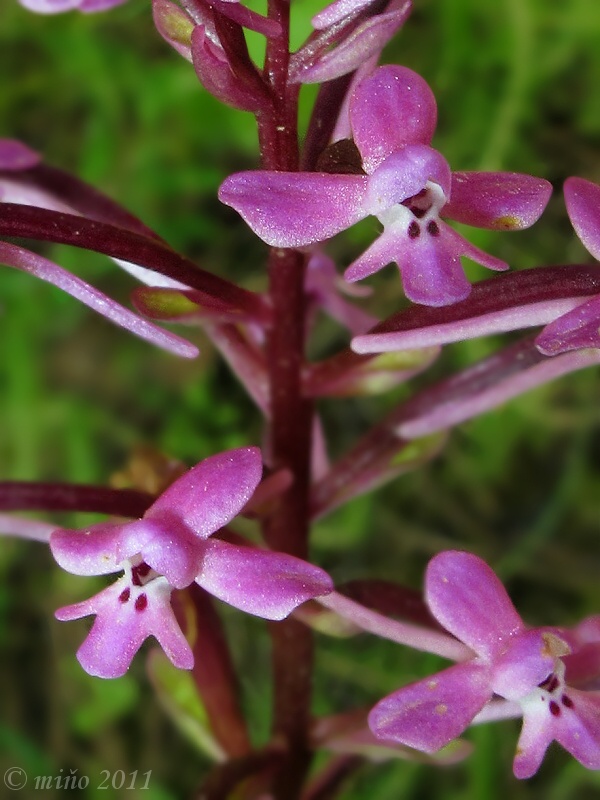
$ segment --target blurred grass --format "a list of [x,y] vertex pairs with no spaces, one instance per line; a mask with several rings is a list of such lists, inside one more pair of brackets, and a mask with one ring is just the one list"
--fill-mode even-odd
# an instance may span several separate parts
[[[43,152],[48,161],[75,172],[119,200],[201,265],[257,289],[264,286],[264,249],[214,197],[226,174],[256,164],[256,138],[251,115],[225,109],[200,89],[192,69],[153,32],[147,0],[132,0],[107,15],[40,17],[28,14],[13,0],[3,0],[0,9],[0,136],[17,136]],[[336,512],[317,526],[314,553],[338,581],[370,575],[419,586],[425,561],[441,548],[462,547],[480,553],[501,572],[525,617],[533,623],[567,623],[598,609],[599,384],[597,371],[588,371],[543,388],[457,430],[444,454],[430,466]],[[2,389],[0,444],[3,478],[104,481],[125,462],[135,446],[146,442],[191,464],[213,452],[260,439],[259,421],[249,402],[199,335],[204,355],[197,363],[179,362],[120,332],[53,288],[5,268],[0,291],[0,385]],[[595,0],[416,0],[414,14],[385,55],[424,74],[437,94],[440,121],[435,143],[456,169],[502,169],[535,173],[552,180],[557,190],[570,173],[600,181],[600,103],[600,21]],[[147,799],[188,797],[207,766],[156,707],[139,657],[127,677],[111,683],[88,678],[72,657],[86,624],[59,625],[52,618],[53,608],[89,595],[90,581],[58,573],[43,546],[3,539],[0,557],[0,771],[18,764],[34,775],[72,769],[101,779],[101,770],[154,771]],[[475,754],[461,766],[437,771],[406,762],[363,769],[343,792],[343,800],[469,800],[593,798],[600,794],[599,780],[556,749],[535,780],[518,784],[509,773],[518,725],[508,722],[474,730]],[[437,665],[426,658],[365,636],[344,642],[319,639],[315,708],[318,714],[368,703]],[[541,222],[529,231],[510,235],[468,230],[471,240],[519,268],[588,258],[572,233],[558,190]],[[263,740],[268,730],[268,655],[263,623],[226,610],[255,736]],[[397,400],[397,394],[377,401],[324,403],[322,410],[336,453]],[[133,282],[100,257],[58,246],[43,251],[124,302]],[[425,380],[483,356],[498,343],[486,341],[450,348]],[[345,264],[371,233],[368,224],[333,242],[332,249]],[[391,306],[399,301],[398,280],[393,268],[377,279]],[[294,10],[299,32],[322,3],[296,0]],[[308,88],[303,99],[303,124],[314,89]],[[470,265],[468,274],[479,279],[484,272]]]

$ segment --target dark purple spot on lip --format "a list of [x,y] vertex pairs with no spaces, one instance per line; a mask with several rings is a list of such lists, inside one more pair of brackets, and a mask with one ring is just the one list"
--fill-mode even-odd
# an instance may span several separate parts
[[574,707],[574,703],[571,699],[571,698],[566,695],[563,695],[561,699],[563,705],[568,708],[572,708]]
[[556,689],[559,684],[558,678],[554,674],[550,674],[544,681],[539,684],[539,688],[545,689],[547,691],[551,693]]
[[124,603],[128,601],[130,597],[130,588],[128,587],[123,590],[119,596],[119,602]]
[[140,594],[137,598],[134,605],[136,611],[141,611],[145,610],[148,604],[147,596],[144,594]]
[[151,569],[149,565],[142,561],[141,563],[132,567],[132,581],[134,585],[139,586],[143,585],[141,580],[148,575]]
[[413,220],[409,225],[408,230],[408,236],[412,239],[416,239],[420,234],[420,227],[417,222]]
[[560,716],[561,712],[561,710],[558,704],[553,700],[551,702],[550,700],[549,708],[552,715],[556,717]]
[[434,220],[430,220],[427,225],[427,232],[432,236],[439,236],[440,232],[439,227],[437,224]]

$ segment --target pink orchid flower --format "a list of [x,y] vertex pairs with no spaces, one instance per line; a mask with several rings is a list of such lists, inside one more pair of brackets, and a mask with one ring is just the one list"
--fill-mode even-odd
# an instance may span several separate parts
[[494,270],[509,269],[507,264],[475,247],[441,220],[445,217],[482,228],[513,230],[530,227],[542,213],[552,192],[549,182],[517,173],[452,172],[444,157],[430,145],[436,125],[437,111],[434,95],[425,80],[405,66],[383,66],[357,85],[349,102],[350,129],[362,163],[354,173],[245,171],[226,178],[220,189],[219,198],[239,212],[255,233],[271,246],[301,248],[322,241],[372,215],[383,224],[383,232],[362,256],[349,265],[344,277],[350,281],[361,280],[392,262],[398,263],[407,297],[414,302],[435,306],[449,305],[465,298],[471,290],[459,260],[464,255]]
[[595,625],[589,642],[589,625],[575,631],[553,628],[528,628],[519,616],[497,576],[480,558],[468,553],[448,550],[433,558],[427,569],[425,594],[430,611],[445,628],[473,651],[472,657],[441,672],[398,690],[378,703],[370,713],[369,724],[375,735],[430,753],[437,751],[462,733],[495,696],[505,699],[523,715],[523,725],[513,766],[515,777],[528,778],[538,770],[548,746],[554,739],[585,766],[591,769],[600,769],[600,692],[575,687],[590,684],[589,665],[597,663],[599,642]]
[[59,620],[71,620],[94,614],[97,618],[76,656],[89,674],[107,678],[118,677],[126,672],[134,655],[147,637],[154,635],[176,667],[190,669],[193,665],[192,651],[177,622],[170,603],[172,588],[182,589],[194,582],[216,597],[243,611],[272,620],[281,620],[304,601],[332,591],[331,579],[324,571],[297,558],[252,547],[235,545],[209,537],[233,519],[249,501],[261,478],[262,462],[258,448],[242,448],[209,457],[185,473],[162,494],[138,521],[98,523],[85,530],[56,530],[50,537],[51,550],[58,564],[71,573],[81,575],[103,575],[123,571],[123,575],[113,584],[88,600],[59,609],[55,614]]

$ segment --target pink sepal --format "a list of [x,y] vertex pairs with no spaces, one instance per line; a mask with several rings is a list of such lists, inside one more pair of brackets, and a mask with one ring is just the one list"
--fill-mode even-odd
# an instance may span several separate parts
[[501,582],[490,567],[475,555],[460,551],[445,551],[434,557],[429,563],[426,574],[426,598],[431,611],[443,627],[463,642],[482,658],[489,661],[500,653],[509,637],[523,630],[523,623]]
[[574,228],[583,245],[600,262],[600,186],[596,184],[578,177],[570,177],[564,183],[564,196],[568,213]]
[[171,520],[176,519],[185,524],[199,539],[205,539],[236,516],[247,503],[259,482],[262,474],[262,460],[260,450],[254,446],[220,453],[204,460],[188,471],[170,486],[146,512],[145,518],[168,525]]
[[391,65],[377,69],[372,75],[358,84],[350,104],[350,118],[355,142],[363,158],[364,169],[370,174],[390,155],[408,144],[430,144],[437,123],[437,108],[434,96],[427,82],[416,73],[406,67]]
[[491,697],[488,668],[481,664],[470,662],[453,666],[433,676],[407,686],[381,700],[369,713],[369,726],[378,738],[387,739],[430,753],[435,752],[459,736]]
[[245,612],[271,620],[280,620],[286,617],[297,607],[310,598],[331,593],[333,589],[331,578],[321,569],[295,557],[248,547],[234,545],[216,539],[207,542],[201,570],[195,581],[204,589],[225,602]]
[[360,175],[341,175],[321,173],[298,173],[259,171],[238,173],[227,178],[220,187],[219,198],[222,202],[233,207],[250,226],[255,233],[269,245],[279,247],[303,247],[324,240],[347,228],[368,215],[364,207],[368,178]]
[[517,230],[530,227],[539,219],[549,201],[552,191],[552,186],[548,181],[524,174],[504,172],[453,172],[452,177],[452,186],[449,203],[443,209],[443,216],[462,223],[481,228],[501,230]]
[[109,574],[120,571],[122,558],[118,555],[119,544],[124,526],[120,523],[112,522],[110,523],[100,523],[83,530],[57,529],[50,535],[50,546],[53,557],[61,567],[72,574],[88,576]]

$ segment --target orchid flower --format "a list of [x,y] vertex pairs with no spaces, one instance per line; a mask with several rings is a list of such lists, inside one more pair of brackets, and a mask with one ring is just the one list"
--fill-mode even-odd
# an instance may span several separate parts
[[519,616],[497,576],[480,558],[466,552],[446,551],[433,558],[427,569],[425,594],[430,610],[443,627],[472,650],[473,656],[437,674],[402,688],[379,702],[370,713],[369,724],[375,735],[430,753],[437,751],[462,733],[489,705],[495,695],[503,698],[523,715],[523,726],[513,766],[515,777],[528,778],[538,770],[548,746],[554,739],[586,767],[600,770],[600,693],[568,685],[572,674],[576,683],[584,672],[583,664],[590,659],[586,649],[598,649],[597,625],[593,626],[591,644],[587,641],[585,625],[576,636],[571,631],[552,628],[528,628]]
[[76,656],[89,674],[107,678],[118,677],[126,672],[134,655],[147,637],[155,636],[175,666],[189,670],[193,665],[192,651],[180,629],[170,604],[171,590],[184,588],[195,582],[216,597],[243,611],[272,620],[281,620],[304,601],[332,591],[331,579],[324,571],[297,558],[208,538],[238,514],[250,499],[260,480],[262,469],[260,451],[256,448],[242,448],[207,458],[180,477],[154,502],[141,519],[129,522],[100,523],[83,530],[58,529],[50,536],[50,546],[57,563],[72,574],[93,576],[124,572],[116,582],[90,599],[60,609],[55,613],[59,620],[71,620],[94,614],[97,618]]
[[273,247],[303,248],[328,238],[369,216],[376,216],[383,225],[383,233],[346,271],[345,278],[351,281],[363,279],[392,261],[398,263],[407,297],[414,302],[435,306],[449,305],[465,298],[471,290],[459,261],[465,255],[491,269],[504,270],[509,265],[475,247],[441,220],[442,216],[479,227],[512,231],[530,226],[539,218],[549,199],[551,187],[547,181],[515,173],[451,172],[448,163],[430,144],[436,125],[437,110],[434,96],[426,82],[408,68],[390,65],[379,68],[355,88],[349,106],[350,124],[360,163],[342,173],[242,172],[225,179],[218,197],[239,212],[255,233]]
[[[555,355],[570,350],[592,347],[596,348],[600,347],[600,293],[556,319],[547,326],[536,340],[536,345],[541,352],[547,355]],[[566,179],[564,187],[564,195],[568,214],[575,230],[583,245],[593,257],[600,261],[600,186],[584,179],[573,177]]]

